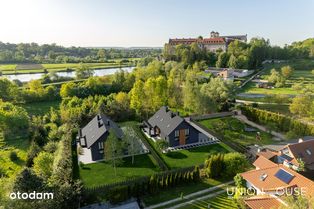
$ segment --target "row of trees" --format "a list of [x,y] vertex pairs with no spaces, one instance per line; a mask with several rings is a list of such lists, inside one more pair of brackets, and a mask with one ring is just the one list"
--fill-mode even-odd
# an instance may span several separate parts
[[285,84],[287,79],[293,75],[294,69],[290,66],[285,66],[283,67],[282,67],[280,72],[279,73],[276,69],[272,69],[271,72],[272,73],[268,76],[268,80],[270,83],[274,83],[276,87],[283,87]]
[[255,122],[263,124],[272,129],[274,129],[278,131],[287,132],[288,137],[295,137],[300,136],[313,135],[314,133],[314,126],[309,124],[306,124],[300,121],[284,115],[276,113],[247,106],[241,106],[241,109],[244,115],[245,115],[251,120]]
[[65,47],[54,44],[48,44],[40,45],[36,43],[22,43],[18,44],[4,43],[0,42],[0,63],[68,63],[91,62],[105,62],[111,59],[122,58],[132,58],[152,56],[153,57],[159,56],[161,49],[157,48],[143,48],[139,49],[133,48],[112,48],[108,49],[100,48],[68,47]]
[[208,52],[204,49],[202,49],[195,43],[189,45],[178,45],[175,47],[166,44],[164,48],[163,55],[166,60],[173,60],[182,62],[186,65],[190,65],[197,61],[205,60],[208,65],[215,66],[221,68],[229,67],[237,69],[241,68],[246,69],[255,69],[261,66],[262,62],[267,59],[284,59],[307,58],[314,57],[314,39],[308,39],[304,41],[294,43],[288,46],[288,45],[282,48],[277,46],[271,46],[269,40],[265,40],[264,38],[252,38],[249,43],[236,40],[230,43],[226,52],[219,50],[216,53]]
[[206,176],[210,178],[217,178],[221,177],[232,178],[238,173],[240,173],[244,171],[248,168],[249,164],[248,159],[247,161],[246,156],[237,152],[233,153],[224,154],[218,153],[220,154],[210,155],[207,160],[206,158],[204,169]]

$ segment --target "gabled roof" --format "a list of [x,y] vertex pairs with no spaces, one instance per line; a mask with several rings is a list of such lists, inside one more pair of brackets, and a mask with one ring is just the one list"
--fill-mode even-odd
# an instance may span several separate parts
[[292,144],[288,144],[285,148],[288,148],[289,150],[289,151],[295,159],[301,158],[305,163],[306,165],[309,164],[314,164],[314,139],[310,140]]
[[81,129],[79,134],[80,140],[86,139],[86,144],[87,148],[89,148],[101,137],[107,132],[113,130],[119,139],[123,137],[123,132],[117,124],[110,119],[105,115],[101,114],[98,114],[84,127]]
[[[276,191],[277,189],[281,189],[295,187],[304,188],[305,192],[307,192],[307,194],[314,194],[313,192],[314,186],[314,182],[289,168],[280,164],[275,166],[270,166],[270,167],[257,170],[252,170],[241,174],[241,175],[245,180],[249,182],[255,187],[261,190],[266,191]],[[290,176],[292,176],[293,177],[288,180],[290,181],[284,181],[277,177],[278,171],[286,173]]]
[[269,160],[263,156],[261,156],[257,158],[253,164],[254,166],[260,168],[258,169],[263,169],[272,167],[276,167],[277,165],[277,164]]
[[267,209],[276,209],[280,207],[281,205],[281,201],[277,198],[267,195],[258,195],[245,199],[244,201],[249,208],[254,209],[262,209],[260,208]]
[[266,149],[267,150],[259,152],[258,151],[257,156],[262,156],[266,158],[266,159],[270,159],[278,154],[276,153]]
[[150,123],[151,127],[153,127],[157,126],[160,130],[161,132],[167,136],[174,131],[176,127],[184,121],[184,119],[177,114],[174,113],[167,108],[169,107],[163,106],[148,120],[149,125]]

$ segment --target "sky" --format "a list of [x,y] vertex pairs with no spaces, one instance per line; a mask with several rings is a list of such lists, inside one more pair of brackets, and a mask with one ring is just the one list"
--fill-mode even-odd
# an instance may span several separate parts
[[0,42],[25,43],[35,42],[40,44],[49,43],[56,43],[63,46],[108,47],[162,47],[169,38],[186,38],[199,36],[208,37],[211,30],[217,31],[222,35],[232,35],[247,34],[249,39],[253,37],[263,37],[270,40],[271,44],[282,46],[314,36],[314,0],[0,0]]

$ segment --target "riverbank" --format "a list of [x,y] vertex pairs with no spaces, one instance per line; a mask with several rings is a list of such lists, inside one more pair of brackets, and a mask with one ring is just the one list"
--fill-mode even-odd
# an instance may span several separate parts
[[[48,74],[47,73],[41,72],[39,73],[27,73],[19,74],[7,75],[3,75],[0,77],[4,77],[12,81],[14,80],[18,80],[22,82],[28,82],[31,80],[35,80],[42,79],[44,75]],[[126,67],[118,66],[120,67],[116,67],[110,68],[109,67],[103,68],[94,68],[93,76],[103,76],[112,75],[116,72],[120,70],[122,70],[128,72],[133,72],[131,71],[135,68],[132,66],[133,67],[128,66]],[[73,70],[69,71],[59,71],[55,72],[57,76],[61,77],[74,78],[76,77],[76,72]]]
[[[15,69],[17,65],[16,64],[14,69],[13,67],[15,66],[9,65],[0,65],[0,70],[2,73],[2,75],[9,75],[30,74],[42,73],[59,72],[72,72],[76,70],[79,67],[80,63],[67,63],[65,64],[42,64],[43,68],[41,69]],[[100,69],[117,68],[128,67],[132,67],[135,65],[131,62],[126,64],[112,63],[83,63],[85,64],[90,68],[95,70]],[[8,67],[6,66],[10,66],[10,68]]]

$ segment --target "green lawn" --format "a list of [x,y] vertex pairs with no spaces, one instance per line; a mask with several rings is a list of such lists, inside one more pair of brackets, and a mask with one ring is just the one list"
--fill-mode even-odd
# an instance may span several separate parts
[[226,117],[222,118],[210,119],[200,121],[200,123],[219,134],[223,136],[225,140],[228,140],[244,145],[261,144],[259,145],[268,144],[272,144],[276,141],[272,140],[272,136],[268,133],[257,130],[259,131],[261,135],[261,139],[256,139],[257,132],[247,132],[244,130],[245,126],[243,123],[235,118],[231,117]]
[[280,72],[281,67],[289,65],[295,69],[294,73],[292,75],[286,82],[286,86],[282,88],[266,89],[262,88],[258,88],[256,87],[256,83],[250,82],[243,88],[241,92],[243,93],[247,93],[270,94],[287,94],[296,95],[301,93],[301,91],[299,90],[293,90],[292,87],[293,84],[303,82],[307,84],[313,84],[314,82],[314,76],[311,72],[314,68],[314,64],[313,60],[292,60],[290,61],[285,63],[275,64],[269,64],[265,65],[265,69],[261,74],[261,78],[263,79],[267,79],[267,78],[270,74],[271,69],[275,68],[276,70]]
[[132,158],[130,157],[124,158],[124,163],[115,169],[117,170],[117,175],[116,175],[113,167],[110,163],[103,161],[91,164],[84,165],[84,168],[80,168],[79,173],[80,171],[80,177],[83,182],[85,186],[90,187],[97,186],[105,184],[117,182],[126,180],[134,177],[147,176],[151,175],[159,171],[159,170],[154,160],[150,154],[141,155],[135,156],[134,164],[132,164]]
[[177,185],[177,186],[163,191],[157,194],[152,195],[148,195],[143,198],[143,200],[146,206],[157,204],[161,202],[163,202],[180,197],[181,197],[181,194],[186,195],[215,186],[216,186],[222,183],[227,180],[204,179],[201,182],[188,184],[182,185]]
[[29,114],[30,115],[34,115],[38,116],[39,115],[43,115],[49,112],[51,107],[58,110],[60,105],[61,101],[49,101],[45,102],[37,102],[31,103],[21,104],[22,107],[26,109],[26,110]]
[[209,155],[216,153],[223,153],[232,152],[233,150],[229,147],[226,145],[222,143],[217,143],[219,144],[214,144],[190,149],[188,150],[184,149],[186,150],[175,151],[164,154],[162,152],[161,156],[169,168],[173,169],[186,167],[203,164],[205,160],[206,159],[207,159]]
[[236,209],[238,208],[237,205],[233,199],[228,197],[226,193],[223,193],[213,198],[207,199],[201,201],[197,201],[190,204],[186,206],[178,208],[181,209],[205,209],[209,208],[208,206],[210,203],[210,208],[215,209]]
[[246,85],[245,90],[245,92],[243,93],[256,94],[283,94],[296,95],[301,92],[292,89],[291,86],[292,85],[287,85],[287,87],[277,88],[270,89],[260,88],[256,87],[256,83],[250,82]]

